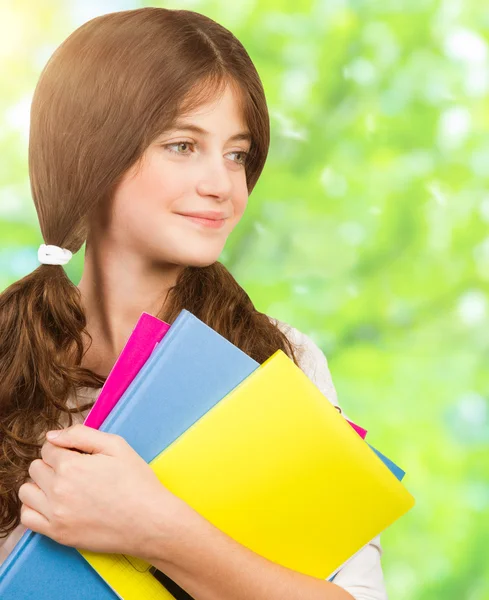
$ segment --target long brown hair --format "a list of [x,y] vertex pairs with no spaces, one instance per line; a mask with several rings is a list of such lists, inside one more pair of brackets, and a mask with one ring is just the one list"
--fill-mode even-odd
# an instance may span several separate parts
[[[250,194],[264,166],[269,146],[269,119],[263,88],[253,63],[241,43],[225,28],[195,11],[145,8],[102,15],[77,28],[56,50],[42,72],[32,101],[29,148],[29,171],[32,193],[44,242],[77,252],[86,240],[90,216],[102,202],[108,201],[124,173],[140,160],[146,148],[163,131],[169,128],[178,116],[221,94],[227,83],[237,87],[243,116],[253,137],[245,174]],[[68,408],[67,400],[79,387],[100,388],[106,378],[81,366],[88,337],[79,289],[70,281],[62,266],[41,265],[30,274],[8,287],[0,296],[0,535],[9,533],[20,523],[18,489],[26,478],[29,463],[37,457],[46,431],[59,426],[63,415],[71,425],[71,414],[89,407]],[[257,311],[249,297],[223,265],[217,262],[207,267],[185,267],[157,316],[172,324],[181,309],[186,308],[260,363],[280,348],[295,360],[294,349],[283,333],[262,313]]]

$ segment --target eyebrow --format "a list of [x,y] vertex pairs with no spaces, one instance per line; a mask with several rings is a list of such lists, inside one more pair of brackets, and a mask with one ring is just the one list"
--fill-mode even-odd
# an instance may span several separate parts
[[[204,136],[209,135],[208,131],[200,127],[189,122],[178,121],[171,127],[170,131],[181,130],[192,131],[192,132],[200,134]],[[228,141],[245,141],[252,142],[252,137],[250,131],[244,131],[234,135],[230,137]]]

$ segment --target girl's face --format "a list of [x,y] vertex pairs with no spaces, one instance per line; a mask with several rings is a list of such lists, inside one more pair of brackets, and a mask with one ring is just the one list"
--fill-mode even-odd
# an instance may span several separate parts
[[228,86],[221,98],[210,102],[181,118],[174,129],[162,133],[146,151],[139,169],[135,166],[128,171],[117,188],[108,214],[104,217],[103,236],[105,244],[110,238],[112,249],[122,248],[125,254],[130,253],[153,265],[207,266],[217,260],[229,235],[241,218],[247,205],[248,193],[245,170],[246,155],[250,148],[249,132],[243,120],[233,88]]

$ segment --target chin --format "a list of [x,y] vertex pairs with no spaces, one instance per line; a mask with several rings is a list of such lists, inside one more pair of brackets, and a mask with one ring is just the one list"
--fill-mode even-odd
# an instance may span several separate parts
[[186,266],[199,267],[206,267],[211,265],[217,261],[219,257],[214,255],[214,256],[206,258],[207,257],[195,257],[195,258],[188,261]]
[[181,247],[180,258],[181,262],[187,266],[200,267],[206,267],[216,262],[219,258],[225,246],[225,239],[218,240],[214,240],[213,243],[207,243],[189,244],[185,249]]

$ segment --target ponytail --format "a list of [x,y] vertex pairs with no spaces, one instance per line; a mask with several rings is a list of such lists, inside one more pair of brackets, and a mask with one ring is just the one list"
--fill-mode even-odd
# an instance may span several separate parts
[[70,280],[61,266],[41,265],[33,272],[13,284],[0,295],[0,537],[11,532],[20,522],[20,503],[17,496],[18,488],[27,479],[29,463],[38,457],[47,430],[58,427],[64,414],[68,426],[72,424],[72,414],[88,407],[68,408],[66,403],[77,387],[100,387],[105,380],[91,371],[80,368],[84,348],[82,336],[86,323],[80,300],[80,293]]

